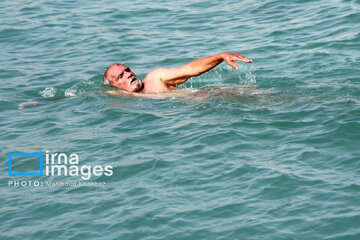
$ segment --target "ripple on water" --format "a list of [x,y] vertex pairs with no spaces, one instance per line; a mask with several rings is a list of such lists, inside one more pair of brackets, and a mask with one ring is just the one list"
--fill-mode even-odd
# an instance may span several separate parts
[[[81,1],[38,1],[4,2],[0,35],[1,56],[0,123],[3,156],[12,151],[37,152],[48,150],[78,154],[82,165],[113,165],[114,176],[93,177],[93,181],[104,182],[104,187],[13,188],[5,185],[14,177],[1,175],[0,222],[0,235],[7,239],[94,239],[185,239],[359,239],[359,205],[359,105],[359,1],[349,1],[270,1],[221,3],[213,1],[183,1],[178,3],[155,0],[150,3],[143,1],[120,1],[88,3]],[[235,51],[254,59],[253,64],[239,63],[239,72],[222,63],[215,69],[185,83],[177,95],[162,95],[156,99],[111,96],[105,92],[110,89],[101,85],[102,74],[113,61],[128,64],[141,79],[151,70],[158,67],[177,67],[197,58],[216,54],[223,51]],[[53,181],[69,181],[73,178],[44,176],[15,179]],[[0,168],[3,173],[8,171],[7,161],[3,161]],[[49,98],[62,98],[56,101],[42,101]],[[17,108],[27,102],[26,108]]]

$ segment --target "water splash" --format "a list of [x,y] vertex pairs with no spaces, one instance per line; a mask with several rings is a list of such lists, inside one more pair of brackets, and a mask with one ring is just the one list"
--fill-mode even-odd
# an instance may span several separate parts
[[246,84],[252,85],[256,85],[256,76],[250,71],[251,72],[246,73]]
[[46,88],[38,93],[40,94],[40,95],[45,98],[54,97],[56,93],[56,91],[54,87],[50,87]]
[[[247,64],[246,66],[242,65],[240,65],[239,70],[242,73],[239,73],[239,78],[242,84],[249,85],[256,85],[256,77],[253,73],[252,68],[252,64]],[[244,78],[242,78],[242,75],[244,75]]]
[[75,88],[69,88],[65,90],[65,96],[68,97],[73,97],[78,95],[76,94],[77,92]]

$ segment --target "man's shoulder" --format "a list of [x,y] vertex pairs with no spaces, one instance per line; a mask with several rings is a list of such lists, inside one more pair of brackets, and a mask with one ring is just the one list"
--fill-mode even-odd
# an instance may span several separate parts
[[176,89],[175,88],[174,86],[170,86],[163,82],[162,77],[163,79],[164,72],[166,68],[158,68],[149,72],[144,79],[143,82],[145,85],[145,89],[150,92],[166,92],[172,90]]
[[155,69],[149,72],[146,76],[144,80],[151,82],[154,82],[163,83],[162,79],[164,72],[164,68],[158,68],[156,69]]
[[150,78],[160,79],[161,81],[161,76],[164,71],[165,68],[157,68],[153,70],[152,70],[148,73],[146,77],[152,77]]

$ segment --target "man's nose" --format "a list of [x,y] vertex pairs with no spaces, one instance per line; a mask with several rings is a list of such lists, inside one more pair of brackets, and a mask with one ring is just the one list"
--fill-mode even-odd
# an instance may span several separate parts
[[134,76],[134,73],[132,72],[127,72],[127,78]]

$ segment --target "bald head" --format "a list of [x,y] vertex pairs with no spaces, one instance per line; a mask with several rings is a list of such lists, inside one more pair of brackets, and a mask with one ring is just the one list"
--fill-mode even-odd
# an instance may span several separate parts
[[115,63],[109,66],[105,72],[103,76],[103,81],[104,85],[107,85],[116,88],[121,89],[132,92],[137,92],[142,90],[143,88],[143,84],[130,69],[130,68],[123,64]]
[[118,72],[122,70],[120,69],[125,69],[126,67],[127,66],[122,64],[116,63],[112,64],[111,64],[104,73],[103,77],[103,81],[104,85],[107,85],[112,86],[112,82],[118,78]]

